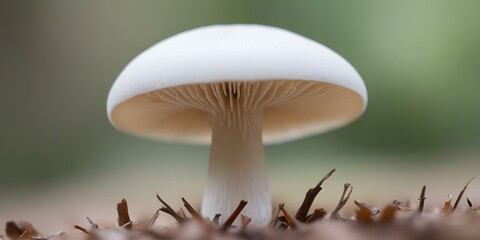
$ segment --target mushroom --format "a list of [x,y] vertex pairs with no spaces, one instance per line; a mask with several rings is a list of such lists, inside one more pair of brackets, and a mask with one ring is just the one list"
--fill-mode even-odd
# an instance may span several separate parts
[[128,64],[115,81],[108,96],[107,109],[110,122],[119,130],[133,135],[167,141],[180,141],[194,143],[211,143],[207,180],[201,210],[203,216],[210,218],[219,213],[226,218],[234,209],[240,200],[247,200],[248,204],[242,213],[252,218],[252,224],[257,226],[266,225],[271,219],[272,208],[267,179],[263,143],[277,143],[323,132],[348,124],[364,112],[367,102],[366,88],[359,74],[344,58],[321,44],[292,32],[275,27],[256,25],[235,24],[206,26],[181,33],[168,38],[147,49]]

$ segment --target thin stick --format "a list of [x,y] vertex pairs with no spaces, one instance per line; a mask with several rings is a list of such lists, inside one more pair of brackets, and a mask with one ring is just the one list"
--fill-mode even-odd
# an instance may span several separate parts
[[343,208],[348,201],[353,190],[353,185],[352,187],[349,183],[345,183],[344,185],[344,189],[340,199],[334,211],[332,211],[331,216],[335,218],[339,218],[338,212]]
[[164,212],[170,215],[179,223],[185,222],[184,221],[185,219],[176,213],[176,211],[167,204],[157,193],[156,196],[159,201],[165,206],[161,208],[160,207],[160,211]]
[[323,178],[314,188],[310,188],[307,192],[306,194],[303,202],[297,211],[295,215],[295,218],[301,222],[305,222],[307,218],[308,213],[315,199],[318,194],[322,189],[321,185],[322,185],[324,181],[328,179],[335,171],[335,169],[333,169],[327,173]]
[[188,219],[188,217],[183,209],[184,208],[180,208],[177,212],[178,215],[185,219]]
[[198,220],[203,220],[203,219],[199,213],[185,200],[186,199],[182,197],[182,202],[183,200],[184,205],[187,210],[192,216],[194,218]]
[[87,216],[86,218],[89,223],[90,223],[91,227],[95,229],[99,229],[99,226],[94,222],[93,221],[91,218]]
[[168,203],[167,203],[160,197],[158,193],[157,192],[156,196],[159,201],[167,208],[171,211],[174,212],[175,212],[172,207],[169,206]]
[[162,207],[161,209],[160,207],[160,211],[164,212],[168,214],[174,218],[178,223],[183,223],[185,219],[183,218],[174,211],[166,207]]
[[246,205],[247,205],[248,202],[242,199],[237,207],[227,219],[222,226],[222,228],[220,229],[224,230],[228,229],[233,223],[238,216]]
[[154,214],[150,220],[147,225],[147,228],[151,228],[152,227],[159,216],[161,210],[159,208]]
[[278,218],[280,213],[280,208],[277,208],[277,209],[274,215],[273,215],[271,220],[269,224],[270,227],[274,227],[276,226],[278,222]]
[[79,230],[87,234],[89,233],[86,229],[78,225],[75,225],[74,228],[75,229]]
[[285,216],[288,223],[291,228],[294,229],[297,227],[295,221],[295,219],[285,210],[284,205],[285,204],[281,204],[280,203],[279,208],[282,212],[284,216]]
[[453,210],[457,210],[456,209],[462,197],[468,186],[475,178],[474,176],[471,180],[469,180],[461,191],[458,197],[455,202],[454,207],[453,205]]
[[418,211],[419,213],[423,213],[426,196],[425,198],[426,188],[426,186],[423,186],[421,192],[420,198],[417,200],[420,200]]

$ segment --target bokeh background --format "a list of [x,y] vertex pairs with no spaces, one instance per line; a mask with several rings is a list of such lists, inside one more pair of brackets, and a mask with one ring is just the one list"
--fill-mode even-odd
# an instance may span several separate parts
[[[68,230],[75,224],[87,225],[83,217],[88,216],[100,223],[116,223],[115,203],[123,197],[128,198],[133,218],[150,217],[159,206],[153,195],[158,192],[175,207],[180,207],[180,197],[184,196],[198,207],[206,175],[209,147],[195,146],[143,140],[120,133],[109,124],[105,108],[109,88],[124,66],[140,52],[157,42],[173,34],[200,26],[223,23],[259,23],[288,29],[320,42],[338,52],[354,65],[364,79],[369,93],[369,106],[362,118],[345,128],[301,140],[266,147],[271,192],[276,203],[285,201],[292,212],[303,198],[305,191],[312,186],[330,169],[336,168],[337,172],[326,184],[314,206],[330,208],[337,202],[344,182],[351,182],[354,187],[353,198],[381,205],[394,199],[415,201],[422,186],[427,184],[427,207],[439,203],[449,194],[456,194],[466,181],[480,172],[480,1],[407,0],[403,1],[366,0],[362,1],[231,1],[218,0],[198,1],[120,1],[74,0],[42,1],[0,0],[0,225],[9,220],[29,220],[46,231]],[[466,195],[474,202],[480,202],[479,183],[474,181]],[[351,202],[346,208],[353,209]]]

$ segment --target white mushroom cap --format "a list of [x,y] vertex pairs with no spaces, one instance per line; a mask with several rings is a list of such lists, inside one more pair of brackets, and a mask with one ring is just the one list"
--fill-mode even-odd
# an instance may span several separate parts
[[155,100],[144,98],[156,91],[172,87],[198,84],[228,82],[247,82],[269,80],[291,80],[279,88],[293,92],[298,88],[305,90],[306,83],[317,88],[311,97],[298,101],[294,101],[266,107],[264,111],[263,124],[263,143],[275,143],[320,133],[348,124],[362,114],[367,104],[367,94],[365,86],[359,74],[344,58],[323,45],[297,34],[276,27],[238,24],[239,25],[217,25],[198,28],[175,35],[160,42],[146,50],[131,61],[118,77],[111,89],[108,97],[107,108],[109,118],[113,125],[120,130],[131,134],[155,139],[202,143],[211,143],[211,128],[207,120],[207,113],[194,108],[184,109],[180,114],[178,109],[164,102],[155,107]]

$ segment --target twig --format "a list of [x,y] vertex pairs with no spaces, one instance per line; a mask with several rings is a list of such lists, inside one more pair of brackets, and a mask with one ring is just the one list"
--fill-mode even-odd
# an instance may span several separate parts
[[95,223],[93,222],[91,218],[87,216],[86,218],[89,223],[90,223],[91,227],[95,229],[99,229],[99,226]]
[[159,201],[164,205],[164,207],[168,208],[170,211],[175,212],[172,207],[161,198],[157,192],[156,196]]
[[222,228],[220,229],[224,230],[228,229],[233,223],[238,216],[246,205],[247,205],[248,202],[242,199],[237,207],[227,219],[222,226]]
[[298,221],[303,222],[307,221],[307,216],[310,209],[315,199],[318,194],[322,189],[321,185],[322,185],[324,181],[328,179],[335,171],[335,169],[333,169],[325,175],[321,181],[313,188],[310,188],[307,192],[303,202],[297,211],[295,215],[295,217]]
[[305,223],[310,223],[315,221],[318,220],[322,219],[326,216],[327,212],[322,208],[318,209],[315,209],[313,213],[309,216],[307,218]]
[[185,222],[184,221],[185,219],[176,213],[161,197],[157,194],[156,195],[157,199],[165,206],[161,208],[160,209],[160,210],[170,215],[179,223]]
[[188,219],[188,217],[183,209],[184,208],[180,208],[177,212],[178,215],[186,219]]
[[292,229],[295,229],[297,227],[296,224],[295,219],[286,211],[284,207],[284,203],[283,203],[279,205],[279,208],[285,217],[289,225]]
[[271,220],[269,224],[269,226],[274,228],[277,224],[280,212],[280,208],[277,208],[277,209],[273,215]]
[[166,207],[162,207],[161,209],[160,207],[160,211],[164,212],[168,214],[174,218],[178,223],[182,223],[186,220],[183,218],[174,211],[171,209]]
[[466,189],[471,182],[476,178],[474,177],[468,181],[459,194],[458,198],[457,198],[453,207],[453,210],[457,210],[456,209],[463,195],[466,190]]
[[128,222],[123,225],[119,226],[120,228],[127,229],[131,229],[133,226],[133,222],[129,221],[131,222]]
[[133,224],[127,225],[126,224],[132,222],[129,215],[128,206],[127,201],[124,199],[122,199],[121,202],[117,203],[117,209],[118,219],[117,219],[119,227],[120,226],[125,226],[125,229],[131,229]]
[[421,192],[421,194],[418,200],[420,200],[418,211],[419,213],[423,213],[425,201],[426,199],[425,195],[426,191],[426,186],[423,186]]
[[335,209],[332,211],[331,216],[334,218],[339,218],[338,212],[343,208],[348,201],[353,190],[353,185],[352,187],[349,183],[345,183],[344,185],[344,189],[340,199]]
[[192,216],[194,218],[198,220],[203,220],[202,216],[189,204],[191,203],[189,203],[185,200],[186,199],[182,197],[182,202],[183,200],[184,205],[187,210]]
[[147,225],[147,228],[151,228],[152,227],[159,216],[160,212],[160,209],[158,209],[154,214],[150,220]]
[[89,233],[86,229],[78,225],[75,225],[74,228],[75,229],[79,230],[87,234]]

